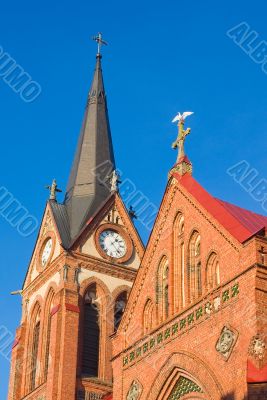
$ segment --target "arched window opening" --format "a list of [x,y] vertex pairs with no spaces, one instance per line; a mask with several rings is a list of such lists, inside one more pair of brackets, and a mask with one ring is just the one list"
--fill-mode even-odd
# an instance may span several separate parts
[[215,267],[215,276],[216,280],[215,282],[216,286],[220,285],[220,274],[219,263],[217,260]]
[[47,311],[46,330],[45,354],[44,367],[44,380],[48,379],[47,378],[49,365],[50,351],[51,332],[51,328],[52,318],[51,313],[54,303],[53,304],[54,296],[54,292],[52,289],[49,293],[47,302],[46,313]]
[[46,380],[47,378],[49,363],[50,344],[51,332],[51,317],[50,313],[48,317],[47,330],[47,337],[45,353],[45,358],[44,375],[44,379]]
[[198,257],[200,256],[200,236],[198,236],[196,240],[195,247],[195,256]]
[[124,291],[117,297],[115,301],[114,314],[114,329],[116,332],[119,326],[124,312],[126,307],[127,299],[127,295],[128,295],[126,291]]
[[209,257],[207,264],[207,274],[206,278],[207,284],[207,289],[210,290],[220,285],[220,272],[218,259],[217,254],[213,252]]
[[172,391],[168,397],[168,400],[174,400],[182,398],[183,396],[191,394],[193,399],[197,397],[193,396],[199,393],[203,393],[203,391],[200,386],[190,379],[186,377],[181,375],[175,384],[172,390]]
[[167,318],[168,318],[169,314],[169,268],[167,263],[163,272],[163,295],[164,307],[163,305],[164,311],[164,317]]
[[185,297],[184,293],[185,289],[184,284],[185,286],[185,278],[184,247],[184,216],[179,212],[176,217],[174,224],[173,234],[174,236],[173,241],[174,245],[173,272],[173,294],[174,310],[177,312],[181,310],[185,305]]
[[180,213],[179,217],[178,228],[178,234],[181,235],[184,233],[184,218]]
[[98,306],[96,302],[96,285],[92,284],[88,289],[85,295],[84,300],[83,342],[82,365],[82,374],[87,376],[94,377],[98,377],[99,355],[100,327],[99,324],[99,311]]
[[157,276],[156,299],[158,306],[158,314],[159,320],[160,322],[167,318],[169,315],[169,268],[168,261],[166,257],[163,257],[163,258],[160,263],[158,270]]
[[199,232],[194,231],[189,242],[189,248],[188,271],[188,294],[189,302],[192,302],[202,295],[202,280],[201,257],[201,244]]
[[147,300],[144,310],[143,319],[143,326],[144,334],[149,333],[153,327],[153,304],[151,300]]
[[179,258],[181,269],[180,267],[181,275],[181,291],[180,289],[181,295],[181,300],[180,304],[183,308],[185,305],[185,261],[184,246],[184,242],[182,242],[180,243],[179,252]]
[[32,330],[32,340],[30,358],[30,376],[29,389],[30,393],[32,391],[36,388],[37,384],[37,379],[38,357],[39,341],[40,337],[40,309],[37,308],[34,319]]
[[198,297],[201,296],[202,292],[202,283],[201,268],[201,264],[199,261],[196,268],[196,293]]

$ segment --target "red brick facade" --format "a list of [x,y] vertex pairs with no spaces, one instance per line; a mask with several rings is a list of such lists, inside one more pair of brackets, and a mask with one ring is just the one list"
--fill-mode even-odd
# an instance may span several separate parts
[[[23,312],[21,325],[17,331],[13,348],[8,400],[15,400],[25,399],[30,400],[58,399],[71,400],[103,399],[112,392],[111,341],[111,336],[114,332],[114,310],[116,300],[121,293],[129,293],[136,274],[143,252],[143,247],[131,221],[126,212],[120,199],[116,196],[105,205],[76,242],[70,251],[66,251],[59,245],[60,239],[48,204],[40,231],[34,255],[29,267],[23,290]],[[96,301],[99,311],[100,342],[99,351],[98,371],[97,376],[85,376],[81,369],[83,346],[85,338],[83,329],[84,319],[84,303],[88,288],[93,285],[96,287]],[[97,249],[92,245],[97,228],[103,224],[110,223],[109,213],[115,211],[120,217],[116,219],[118,229],[126,235],[132,246],[130,258],[127,262],[117,263],[111,259],[93,256],[90,251],[96,253]],[[48,237],[54,238],[50,257],[45,268],[40,267],[40,254]],[[39,338],[35,347],[36,335],[36,325],[38,328]]]
[[[231,222],[232,215],[227,214],[221,224],[213,215],[217,206],[215,199],[208,198],[208,194],[199,188],[191,176],[186,177],[186,182],[177,175],[171,176],[143,259],[119,330],[113,340],[113,365],[114,381],[113,400],[136,399],[146,400],[167,399],[210,399],[214,400],[229,399],[235,400],[267,398],[267,358],[264,346],[267,331],[266,284],[267,272],[266,261],[262,256],[267,250],[266,234],[254,235],[241,242],[237,238],[245,228],[236,220],[228,230],[222,225]],[[168,284],[164,283],[167,278],[161,263],[168,265]]]
[[[203,190],[190,175],[182,176],[174,174],[170,178],[151,236],[132,290],[118,332],[114,335],[114,301],[122,291],[130,292],[130,285],[135,277],[135,270],[120,264],[110,264],[107,259],[97,258],[83,253],[83,244],[97,231],[101,223],[106,223],[105,216],[114,203],[109,204],[88,227],[69,253],[61,249],[56,257],[49,260],[49,266],[43,271],[37,261],[36,269],[39,274],[32,280],[30,276],[33,272],[30,265],[23,291],[23,317],[14,342],[9,392],[9,400],[32,399],[58,399],[62,400],[87,399],[103,399],[113,392],[113,400],[199,399],[222,400],[266,399],[267,357],[265,349],[267,318],[267,283],[267,245],[264,229],[252,235],[240,221]],[[84,300],[87,290],[92,284],[96,284],[97,296],[100,300],[100,344],[98,376],[89,378],[82,375],[81,366],[82,353]],[[36,248],[36,260],[48,235],[54,239],[52,251],[56,251],[58,234],[50,218],[50,227],[46,229],[49,210],[48,206]],[[126,229],[137,253],[142,257],[142,247],[130,221],[126,221],[122,205],[117,198],[117,209],[122,217],[121,229]],[[40,334],[38,343],[34,387],[32,383],[34,330],[39,321]],[[77,271],[85,274],[84,270],[92,271],[92,276],[77,281]],[[114,278],[123,280],[111,290],[107,282]]]

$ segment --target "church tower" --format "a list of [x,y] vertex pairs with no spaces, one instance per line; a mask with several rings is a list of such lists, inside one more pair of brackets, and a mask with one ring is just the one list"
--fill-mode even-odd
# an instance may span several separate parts
[[118,328],[132,284],[135,278],[143,253],[143,245],[118,191],[118,178],[116,171],[102,70],[100,48],[103,42],[100,34],[95,38],[99,45],[93,79],[87,102],[81,131],[68,183],[64,203],[57,202],[56,195],[59,190],[55,181],[50,187],[50,197],[46,205],[36,243],[22,289],[22,317],[13,347],[8,400],[25,400],[76,400],[103,399],[112,392],[111,343],[111,337]]

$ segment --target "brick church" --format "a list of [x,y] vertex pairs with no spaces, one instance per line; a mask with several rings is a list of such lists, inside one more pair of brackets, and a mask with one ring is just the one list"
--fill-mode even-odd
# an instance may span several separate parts
[[57,202],[57,183],[53,181],[36,242],[22,289],[22,316],[13,347],[8,399],[13,400],[197,400],[224,400],[267,399],[267,361],[266,342],[267,320],[267,218],[213,197],[192,177],[192,165],[184,151],[184,142],[190,130],[185,128],[185,114],[177,116],[178,136],[173,146],[178,148],[177,163],[169,170],[166,188],[146,249],[144,247],[133,222],[135,214],[125,207],[119,191],[102,71],[100,48],[103,40],[98,36],[99,49],[93,78],[88,97],[80,135],[63,203]]

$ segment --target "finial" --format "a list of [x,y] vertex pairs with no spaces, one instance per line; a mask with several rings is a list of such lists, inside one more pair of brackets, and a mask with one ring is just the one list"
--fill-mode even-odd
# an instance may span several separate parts
[[131,219],[133,220],[138,218],[136,212],[133,208],[133,206],[130,206],[128,212]]
[[176,141],[172,144],[172,148],[174,149],[178,148],[178,150],[177,163],[182,160],[185,156],[184,148],[184,144],[186,136],[190,133],[191,129],[189,128],[185,130],[184,129],[184,125],[185,119],[189,116],[193,114],[193,112],[185,112],[182,114],[179,112],[174,118],[172,121],[173,123],[178,122],[177,124],[178,128],[178,135]]
[[115,170],[114,169],[112,173],[108,178],[111,185],[110,189],[111,193],[116,192],[118,191],[118,187],[119,183],[121,183],[120,177],[119,173]]
[[177,173],[182,176],[187,173],[192,174],[192,165],[190,161],[185,154],[184,148],[184,144],[186,136],[190,133],[191,129],[190,128],[184,129],[185,119],[189,116],[193,114],[193,112],[188,112],[180,113],[180,112],[173,118],[172,122],[177,123],[178,129],[178,135],[176,141],[172,144],[172,148],[174,149],[178,148],[178,154],[176,163],[174,167],[170,170],[169,174],[169,178],[174,174],[172,173]]
[[57,183],[55,179],[53,179],[52,184],[51,186],[46,186],[46,189],[49,189],[50,193],[50,195],[49,199],[55,201],[56,201],[56,194],[57,192],[61,192],[63,191],[59,189],[57,185]]
[[102,35],[99,31],[98,35],[93,37],[92,40],[96,41],[98,46],[97,55],[98,58],[101,58],[101,49],[102,45],[106,45],[108,44],[107,42],[103,40]]

